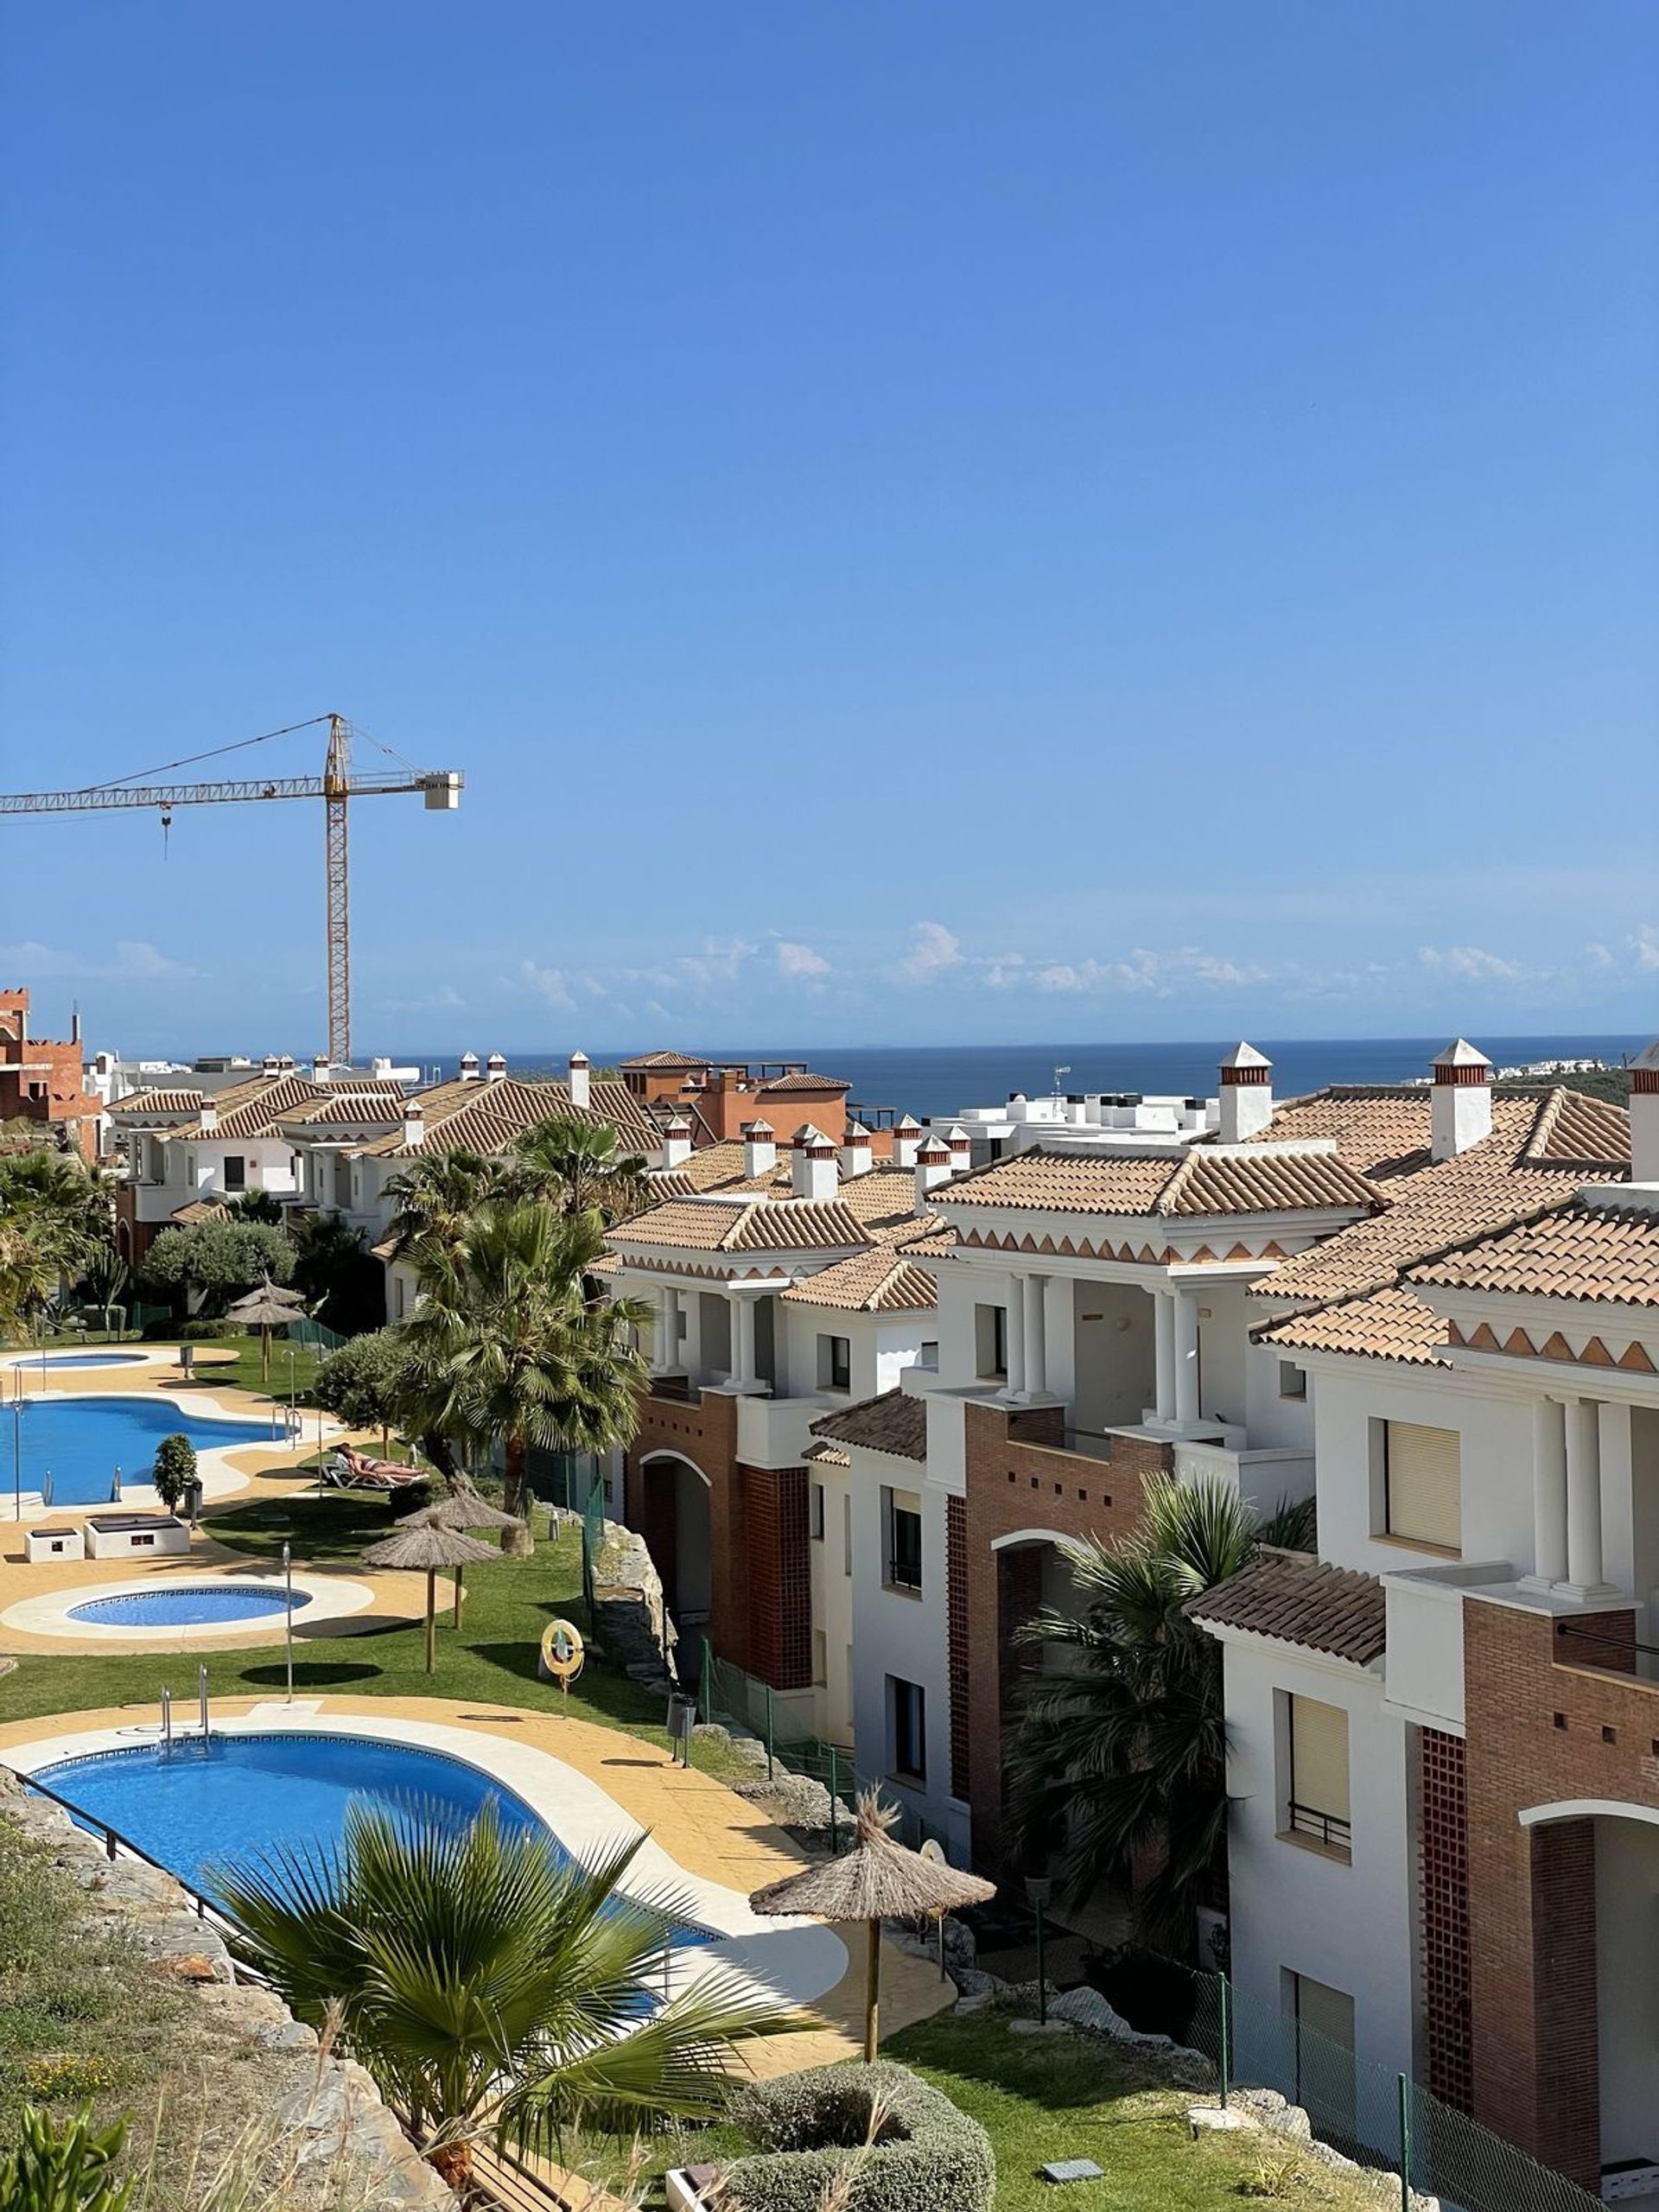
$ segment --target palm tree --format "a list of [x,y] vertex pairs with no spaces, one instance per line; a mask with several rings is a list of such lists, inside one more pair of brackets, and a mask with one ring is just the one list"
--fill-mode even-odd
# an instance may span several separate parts
[[253,1961],[298,2017],[317,2029],[336,2018],[343,2041],[419,2137],[432,2134],[431,2159],[465,2200],[472,2181],[473,2145],[482,2137],[536,2152],[556,2147],[565,2130],[582,2124],[614,2132],[649,2129],[658,2119],[705,2119],[721,2111],[739,2044],[799,2025],[794,2018],[750,1995],[733,1972],[715,1968],[662,2004],[672,1928],[684,1909],[672,1896],[624,1897],[620,1885],[645,1840],[643,1836],[582,1863],[567,1860],[542,1833],[505,1829],[493,1800],[464,1831],[446,1830],[414,1808],[392,1812],[354,1801],[339,1846],[284,1847],[216,1878]]
[[500,1448],[503,1457],[505,1510],[523,1517],[530,1447],[601,1452],[628,1441],[648,1375],[635,1339],[648,1319],[639,1300],[588,1303],[583,1281],[604,1252],[602,1225],[596,1212],[565,1217],[534,1199],[486,1205],[473,1217],[403,1334],[410,1355],[406,1418],[423,1431],[435,1431],[473,1450]]
[[648,1193],[644,1158],[623,1154],[615,1130],[602,1123],[556,1114],[542,1121],[518,1137],[509,1177],[515,1195],[540,1198],[569,1216],[595,1210],[608,1225],[639,1210]]
[[501,1192],[502,1165],[462,1147],[417,1158],[389,1181],[385,1190],[397,1205],[388,1230],[395,1259],[404,1259],[415,1268],[423,1290],[449,1272],[460,1244],[477,1211]]
[[78,1154],[36,1145],[0,1154],[0,1326],[13,1333],[28,1325],[57,1291],[63,1279],[75,1276],[110,1236],[111,1203],[107,1179],[84,1164]]
[[1081,1604],[1076,1618],[1046,1608],[1019,1630],[1019,1640],[1052,1656],[1056,1671],[1030,1678],[1009,1763],[1010,1808],[1017,1847],[1051,1862],[1066,1895],[1079,1904],[1103,1880],[1123,1884],[1150,1858],[1156,1866],[1136,1896],[1137,1923],[1146,1937],[1179,1948],[1191,1948],[1195,1907],[1221,1875],[1227,1807],[1221,1648],[1185,1614],[1188,1601],[1247,1567],[1263,1543],[1302,1550],[1313,1542],[1313,1501],[1286,1504],[1260,1520],[1231,1487],[1216,1479],[1185,1484],[1159,1478],[1146,1485],[1144,1520],[1116,1550],[1094,1542],[1062,1547]]

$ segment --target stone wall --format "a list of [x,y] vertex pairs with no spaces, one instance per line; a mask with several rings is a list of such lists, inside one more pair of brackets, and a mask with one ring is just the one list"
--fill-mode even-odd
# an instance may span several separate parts
[[365,2070],[349,2059],[320,2054],[317,2038],[267,1989],[237,1982],[229,1952],[212,1924],[199,1918],[188,1896],[168,1874],[130,1857],[110,1861],[102,1845],[46,1800],[27,1796],[10,1772],[0,1772],[0,1812],[84,1891],[90,1925],[119,1929],[152,1963],[159,1981],[189,1991],[193,2000],[213,2013],[214,2028],[258,2051],[276,2074],[270,2115],[281,2133],[275,2161],[292,2180],[285,2200],[303,2212],[309,2180],[337,2203],[342,2196],[366,2208],[413,2208],[413,2212],[456,2212],[454,2195],[410,2145]]

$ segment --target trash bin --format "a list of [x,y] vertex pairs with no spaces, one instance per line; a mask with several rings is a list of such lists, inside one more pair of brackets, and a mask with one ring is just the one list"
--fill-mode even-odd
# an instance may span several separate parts
[[188,1517],[193,1528],[199,1524],[204,1497],[204,1485],[200,1478],[194,1478],[186,1486],[183,1502]]

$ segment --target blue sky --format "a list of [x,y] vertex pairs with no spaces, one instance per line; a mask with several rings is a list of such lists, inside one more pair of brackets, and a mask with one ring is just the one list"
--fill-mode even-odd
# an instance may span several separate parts
[[[111,778],[336,707],[407,759],[467,773],[457,816],[385,798],[354,810],[356,1003],[359,1048],[919,1041],[1653,1028],[1659,999],[1659,15],[1648,0],[1131,4],[739,0],[135,6],[4,6],[0,198],[8,310],[0,340],[0,783],[23,790]],[[0,823],[0,970],[123,1049],[315,1048],[322,1031],[319,808],[181,812],[168,855],[148,817]],[[309,732],[272,760],[309,766]]]

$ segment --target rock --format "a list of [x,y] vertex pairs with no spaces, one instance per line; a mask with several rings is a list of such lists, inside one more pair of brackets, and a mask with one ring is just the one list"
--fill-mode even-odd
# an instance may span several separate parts
[[1225,2133],[1261,2127],[1261,2123],[1255,2115],[1236,2106],[1223,2107],[1198,2105],[1188,2107],[1186,2116],[1195,2139],[1206,2133]]
[[990,2009],[994,2004],[995,1993],[988,1988],[963,1994],[951,2009],[956,2016],[970,2016]]
[[162,1957],[158,1962],[162,1971],[181,1980],[197,1983],[213,1983],[220,1980],[223,1962],[198,1951]]

